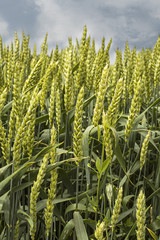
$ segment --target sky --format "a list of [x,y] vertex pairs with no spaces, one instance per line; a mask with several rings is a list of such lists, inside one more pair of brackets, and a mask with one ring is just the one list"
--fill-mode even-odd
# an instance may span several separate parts
[[82,34],[84,25],[87,26],[88,33],[91,37],[91,41],[94,37],[97,51],[101,45],[102,37],[106,38],[106,46],[112,37],[112,43],[110,53],[111,61],[114,61],[115,51],[118,48],[123,51],[127,40],[131,49],[136,46],[138,51],[144,48],[153,48],[160,34],[160,0],[5,0],[0,2],[0,34],[4,43],[10,45],[10,43],[14,38],[15,31],[17,32],[20,40],[22,39],[22,32],[24,31],[26,35],[30,35],[30,44],[32,51],[35,42],[39,51],[46,33],[48,33],[48,43],[49,51],[55,48],[56,44],[61,48],[68,46],[68,37],[72,37],[74,43],[76,36],[80,41]]

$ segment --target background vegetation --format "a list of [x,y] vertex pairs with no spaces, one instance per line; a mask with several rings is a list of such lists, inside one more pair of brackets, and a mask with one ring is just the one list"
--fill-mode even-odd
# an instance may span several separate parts
[[0,239],[19,239],[23,240],[36,239],[76,239],[80,240],[95,239],[159,239],[160,231],[160,159],[159,155],[160,143],[160,90],[159,86],[160,72],[160,36],[153,49],[143,49],[137,52],[136,48],[130,49],[127,41],[123,56],[121,50],[116,50],[116,59],[114,65],[110,64],[109,52],[112,38],[106,47],[104,37],[100,49],[96,52],[94,38],[92,42],[85,25],[81,40],[73,44],[72,39],[68,39],[68,46],[61,50],[57,47],[49,55],[47,43],[47,34],[42,44],[40,55],[36,51],[36,44],[32,54],[29,44],[29,37],[23,33],[23,40],[21,44],[16,33],[14,42],[9,46],[5,46],[0,37],[0,197]]

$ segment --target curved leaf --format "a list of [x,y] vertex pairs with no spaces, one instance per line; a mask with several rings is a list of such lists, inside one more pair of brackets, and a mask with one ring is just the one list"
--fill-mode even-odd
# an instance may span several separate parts
[[75,211],[73,215],[75,227],[77,238],[79,240],[89,240],[89,238],[88,238],[86,230],[84,225],[83,220],[79,212],[76,211],[76,213]]
[[0,183],[0,195],[1,193],[5,187],[7,187],[11,180],[16,178],[17,176],[19,180],[20,179],[31,165],[34,163],[32,162],[28,163],[27,163],[21,167],[9,176],[6,178],[1,182]]
[[69,205],[66,209],[65,211],[65,215],[69,212],[77,210],[82,211],[86,211],[86,208],[88,212],[94,212],[94,210],[90,207],[86,207],[84,204],[80,203],[78,204],[78,208],[75,202],[74,204]]
[[111,127],[111,129],[113,133],[115,140],[115,145],[113,146],[114,152],[121,167],[125,173],[126,175],[126,170],[125,161],[123,157],[123,155],[120,148],[119,143],[119,139],[117,131],[116,132],[115,128]]
[[28,222],[28,223],[32,229],[33,227],[33,221],[29,215],[25,212],[23,210],[19,209],[17,212],[18,216],[19,219],[24,220],[27,222]]
[[84,157],[87,157],[84,162],[85,166],[86,176],[87,181],[87,185],[90,185],[90,171],[88,167],[88,163],[89,151],[89,138],[90,132],[93,128],[95,126],[88,126],[90,127],[86,127],[88,128],[84,131],[82,139],[82,145],[83,153]]
[[71,237],[71,234],[75,225],[74,226],[74,221],[72,218],[65,226],[59,238],[59,240],[67,240],[70,235]]
[[147,228],[148,231],[153,238],[154,240],[158,240],[159,239],[156,235],[151,229]]

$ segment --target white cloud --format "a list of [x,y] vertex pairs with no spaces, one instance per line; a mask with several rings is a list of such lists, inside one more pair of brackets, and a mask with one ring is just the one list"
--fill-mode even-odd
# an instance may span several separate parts
[[135,45],[139,48],[143,47],[144,43],[151,44],[158,34],[159,28],[158,20],[160,17],[160,4],[159,0],[105,0],[30,0],[26,0],[27,4],[26,12],[31,6],[35,13],[34,16],[33,28],[29,28],[29,22],[26,23],[28,29],[32,29],[30,35],[31,36],[30,41],[32,48],[35,42],[39,51],[46,33],[48,32],[48,37],[49,51],[57,44],[61,47],[68,45],[68,37],[72,37],[74,41],[76,37],[79,39],[81,38],[84,25],[87,25],[88,32],[91,36],[91,39],[95,38],[97,50],[100,47],[103,36],[105,36],[107,45],[111,37],[112,39],[111,52],[111,56],[115,55],[114,51],[118,48],[123,50],[127,39],[131,48]]
[[48,43],[53,42],[58,42],[62,43],[66,41],[67,41],[68,37],[72,36],[73,37],[79,37],[79,35],[80,31],[85,24],[85,20],[86,16],[83,13],[83,11],[76,9],[76,4],[72,4],[71,8],[68,4],[67,4],[64,9],[63,4],[59,4],[55,1],[47,0],[35,0],[35,2],[39,8],[39,14],[37,18],[37,35],[41,36],[40,37],[40,41],[43,41],[43,37],[46,33],[47,31],[49,34],[48,39]]
[[4,37],[8,36],[9,32],[8,31],[8,24],[0,15],[0,33],[3,38],[4,35]]
[[120,9],[126,9],[132,7],[143,7],[144,9],[149,8],[150,10],[154,9],[154,12],[159,9],[160,11],[160,4],[159,0],[140,0],[142,1],[138,0],[103,0],[97,1],[95,0],[97,3],[98,4],[102,6],[114,7]]
[[71,0],[67,1],[45,0],[34,0],[38,8],[37,24],[37,28],[35,33],[38,43],[36,39],[37,46],[38,45],[42,44],[45,35],[48,31],[48,44],[53,47],[53,44],[59,44],[63,47],[67,45],[68,37],[72,37],[74,41],[76,37],[80,39],[82,35],[84,25],[87,25],[88,32],[91,36],[91,38],[95,38],[97,48],[100,47],[101,41],[104,35],[106,39],[107,44],[112,36],[112,38],[117,35],[107,22],[108,16],[107,18],[101,14],[96,1],[75,1]]

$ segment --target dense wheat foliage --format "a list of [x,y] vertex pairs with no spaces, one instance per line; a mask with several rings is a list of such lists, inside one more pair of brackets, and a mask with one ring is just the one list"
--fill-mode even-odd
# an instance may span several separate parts
[[41,52],[37,53],[35,44],[33,52],[29,46],[29,37],[23,33],[23,39],[21,43],[16,32],[14,42],[6,46],[0,36],[0,239],[5,240],[42,240],[46,239],[63,240],[71,239],[76,240],[99,239],[107,240],[124,239],[160,239],[160,140],[160,36],[153,49],[143,49],[137,52],[136,48],[130,49],[127,41],[124,53],[120,50],[116,50],[116,62],[111,66],[109,52],[112,42],[112,38],[105,47],[105,38],[102,39],[101,47],[96,52],[94,39],[87,35],[87,29],[85,25],[81,40],[76,39],[75,44],[70,37],[66,48],[60,50],[58,46],[50,53],[48,51],[47,34],[41,46]]

